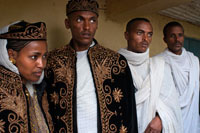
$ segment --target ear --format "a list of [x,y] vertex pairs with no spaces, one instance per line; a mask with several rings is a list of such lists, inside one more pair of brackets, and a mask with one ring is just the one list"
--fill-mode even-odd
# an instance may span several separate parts
[[66,29],[69,29],[70,28],[69,19],[67,17],[65,20],[65,25]]
[[129,34],[126,30],[126,32],[124,32],[124,36],[127,41],[129,40]]
[[8,50],[8,54],[9,58],[15,59],[16,61],[17,56],[17,52],[12,49],[8,49],[7,52]]
[[163,37],[163,41],[166,43],[167,43],[166,39],[167,38]]

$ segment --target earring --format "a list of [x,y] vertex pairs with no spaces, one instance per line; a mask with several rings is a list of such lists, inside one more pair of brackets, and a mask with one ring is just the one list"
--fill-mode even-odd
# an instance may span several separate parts
[[16,61],[15,59],[11,58],[9,59],[11,63],[15,65]]

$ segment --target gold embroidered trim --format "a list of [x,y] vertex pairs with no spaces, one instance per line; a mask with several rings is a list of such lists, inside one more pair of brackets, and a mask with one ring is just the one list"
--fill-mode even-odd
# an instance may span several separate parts
[[[113,84],[115,81],[112,75],[118,75],[125,72],[125,68],[128,66],[125,60],[120,60],[120,55],[108,49],[103,48],[99,45],[95,45],[95,46],[91,48],[88,52],[89,60],[91,64],[91,69],[94,77],[94,81],[97,91],[97,92],[101,115],[102,132],[116,132],[120,130],[114,123],[110,123],[110,120],[114,115],[116,118],[117,114],[116,110],[112,111],[107,107],[114,102],[120,103],[123,97],[123,93],[121,89],[117,88],[112,88],[108,85],[104,85],[105,80],[110,80]],[[69,44],[63,48],[56,50],[50,53],[48,61],[47,69],[49,73],[46,73],[47,78],[53,72],[54,77],[54,81],[53,85],[59,82],[64,83],[67,89],[63,88],[59,89],[59,96],[56,96],[54,91],[51,96],[53,100],[52,101],[54,104],[59,105],[63,109],[65,108],[66,110],[64,115],[59,117],[66,125],[67,131],[63,128],[59,129],[59,132],[69,132],[73,132],[73,113],[72,109],[73,103],[72,105],[73,96],[74,82],[76,74],[74,66],[75,66],[76,56],[75,52]],[[59,97],[59,103],[57,103],[57,98],[54,97]],[[126,131],[123,127],[120,129]]]
[[5,122],[10,126],[4,127],[4,131],[6,129],[10,132],[16,131],[17,132],[28,132],[28,121],[26,100],[25,95],[22,88],[22,83],[21,78],[17,74],[10,71],[1,66],[0,67],[0,113],[5,111],[7,116],[8,121],[3,121],[5,120],[1,119],[1,125]]
[[49,112],[49,104],[47,98],[47,94],[45,90],[43,97],[42,98],[42,105],[44,112],[46,116],[50,131],[52,133],[54,132],[54,128],[53,123],[51,116]]
[[120,133],[127,133],[128,132],[126,127],[122,125],[120,128]]
[[98,10],[99,6],[96,0],[88,0],[90,1],[86,0],[72,0],[68,2],[66,10],[66,14],[68,15],[73,12],[78,11],[90,11],[95,13],[98,14]]
[[[47,70],[50,69],[53,71],[54,75],[54,86],[57,82],[61,82],[65,84],[67,89],[67,91],[66,92],[65,88],[61,88],[60,91],[59,95],[60,95],[59,99],[59,103],[58,103],[62,109],[66,109],[65,114],[58,119],[60,119],[66,124],[67,130],[66,132],[73,132],[73,117],[72,102],[74,85],[75,73],[75,68],[74,70],[75,62],[75,52],[71,47],[69,44],[62,49],[58,49],[50,53],[49,58],[47,66]],[[65,132],[65,129],[60,129],[59,133],[60,132]],[[53,100],[55,104],[57,102]],[[48,76],[48,72],[47,74],[47,78]]]
[[115,101],[119,103],[123,96],[122,93],[121,89],[116,88],[112,91],[114,92],[112,93]]
[[113,111],[109,110],[107,106],[111,104],[112,104],[112,95],[116,101],[119,102],[123,96],[121,90],[119,91],[117,88],[112,94],[111,89],[112,88],[108,85],[105,85],[104,87],[104,81],[110,79],[112,83],[115,80],[113,79],[111,74],[119,75],[119,74],[124,72],[124,69],[127,65],[126,61],[119,61],[119,59],[120,55],[114,52],[99,45],[96,45],[90,49],[88,53],[89,54],[89,58],[92,68],[93,69],[91,69],[94,75],[95,82],[97,89],[97,93],[98,95],[100,108],[101,116],[102,132],[117,132],[117,130],[119,130],[115,124],[110,123],[110,119],[115,115],[116,115],[116,111],[112,112]]
[[41,26],[39,27],[35,25],[31,25],[27,27],[26,28],[23,32],[17,32],[11,33],[13,32],[2,34],[0,34],[0,38],[5,39],[16,39],[14,40],[20,39],[25,40],[29,40],[33,39],[34,40],[38,40],[43,39],[41,40],[46,40],[46,28],[44,24],[45,23],[41,23]]
[[5,124],[6,123],[2,121],[4,120],[0,120],[0,132],[5,132],[4,128],[6,127],[4,126]]
[[52,94],[50,94],[51,98],[51,102],[55,103],[53,104],[56,105],[59,103],[59,95],[55,92]]

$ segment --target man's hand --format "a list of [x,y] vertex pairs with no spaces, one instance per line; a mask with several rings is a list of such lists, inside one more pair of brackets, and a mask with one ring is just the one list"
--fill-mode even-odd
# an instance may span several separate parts
[[159,116],[156,116],[148,125],[145,131],[145,133],[161,133],[162,129],[162,124],[161,120]]

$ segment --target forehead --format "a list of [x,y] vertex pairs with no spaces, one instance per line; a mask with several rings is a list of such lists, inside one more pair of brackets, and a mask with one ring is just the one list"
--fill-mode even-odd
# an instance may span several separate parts
[[70,16],[67,17],[72,18],[80,17],[87,18],[96,17],[97,18],[98,17],[96,13],[89,11],[77,11],[75,12],[74,12],[68,15]]
[[174,33],[183,33],[183,31],[182,27],[178,26],[171,26],[173,27],[169,27],[167,31],[167,33],[171,33],[169,34]]
[[47,45],[46,41],[32,41],[24,47],[21,51],[25,52],[38,51],[46,51],[47,49]]
[[131,30],[144,30],[142,31],[152,32],[153,30],[152,26],[149,22],[143,21],[138,21],[134,22],[131,26]]

